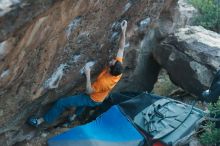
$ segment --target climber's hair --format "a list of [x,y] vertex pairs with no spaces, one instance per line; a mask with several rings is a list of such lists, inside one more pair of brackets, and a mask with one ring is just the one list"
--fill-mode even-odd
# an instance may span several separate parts
[[118,76],[118,75],[122,74],[123,70],[123,67],[121,62],[117,61],[116,61],[114,65],[110,66],[110,74],[114,76]]

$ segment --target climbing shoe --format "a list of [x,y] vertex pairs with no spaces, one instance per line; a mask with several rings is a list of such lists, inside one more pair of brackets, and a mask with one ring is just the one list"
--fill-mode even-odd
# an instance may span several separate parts
[[32,126],[37,128],[37,126],[38,128],[40,124],[38,122],[38,118],[34,117],[29,117],[27,121],[28,124]]

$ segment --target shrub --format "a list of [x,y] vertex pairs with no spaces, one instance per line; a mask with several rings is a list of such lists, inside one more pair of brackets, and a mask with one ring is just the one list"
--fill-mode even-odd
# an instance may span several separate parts
[[[204,131],[200,136],[200,140],[202,144],[209,145],[216,145],[220,143],[220,129],[216,127],[216,122],[208,121],[206,125],[204,127]],[[216,104],[211,104],[208,106],[209,112],[210,110],[210,116],[211,114],[213,118],[218,118],[219,120],[220,116],[220,98]]]
[[220,1],[218,0],[189,0],[189,1],[194,7],[198,9],[199,13],[199,14],[196,18],[195,16],[194,23],[196,25],[200,25],[207,29],[209,29],[213,31],[220,32],[220,3],[219,5]]

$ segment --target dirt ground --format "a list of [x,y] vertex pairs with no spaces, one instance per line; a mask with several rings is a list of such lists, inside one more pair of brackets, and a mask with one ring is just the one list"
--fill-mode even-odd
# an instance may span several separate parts
[[169,76],[165,70],[161,70],[161,71],[159,75],[158,80],[154,86],[154,88],[152,92],[153,94],[157,94],[158,95],[170,97],[170,98],[181,101],[188,104],[193,104],[195,101],[195,106],[201,109],[205,110],[207,106],[208,105],[203,104],[197,100],[197,97],[185,91],[179,87],[172,83],[172,82],[169,78]]

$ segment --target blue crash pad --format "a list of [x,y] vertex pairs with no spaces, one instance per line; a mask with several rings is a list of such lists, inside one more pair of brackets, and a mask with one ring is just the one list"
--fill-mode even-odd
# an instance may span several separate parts
[[56,136],[49,139],[48,141],[48,145],[51,146],[120,146],[124,145],[129,146],[141,146],[144,140],[144,138],[127,118],[120,110],[118,106],[116,105],[112,107],[106,112],[101,115],[95,120],[87,124],[73,128],[68,131]]

